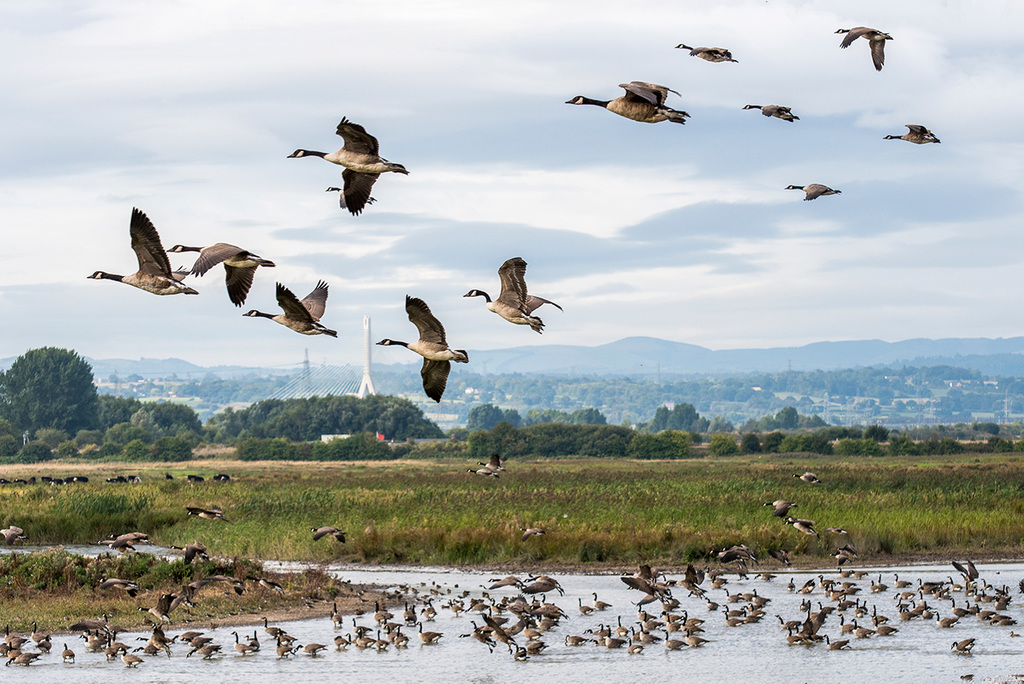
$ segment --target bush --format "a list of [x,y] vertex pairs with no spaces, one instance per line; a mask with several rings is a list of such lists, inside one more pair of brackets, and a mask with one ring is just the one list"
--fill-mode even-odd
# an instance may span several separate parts
[[61,459],[74,457],[78,455],[78,449],[75,441],[71,440],[68,440],[60,443],[57,447],[54,452],[55,457]]
[[762,450],[766,453],[780,452],[780,447],[785,438],[784,434],[778,431],[774,431],[765,435],[762,441]]
[[864,438],[872,440],[876,442],[886,442],[889,436],[889,431],[887,428],[877,425],[871,425],[866,428],[864,432]]
[[689,448],[692,440],[688,433],[674,430],[665,430],[655,435],[641,434],[636,434],[630,442],[627,451],[627,457],[641,459],[670,459],[683,458],[689,455]]
[[760,453],[762,449],[760,441],[757,435],[751,432],[744,435],[741,441],[741,450],[745,453]]
[[917,455],[919,452],[917,445],[911,437],[904,434],[890,436],[889,440],[888,449],[889,455],[895,456],[910,455]]
[[725,434],[713,434],[710,439],[709,448],[710,453],[715,456],[731,456],[739,453],[739,446],[734,438]]
[[4,434],[0,436],[0,460],[8,463],[13,462],[13,458],[18,452],[21,446],[21,440],[13,436]]
[[89,444],[98,446],[102,443],[104,434],[103,430],[79,430],[75,437],[75,442],[77,447],[80,448]]
[[41,428],[35,431],[35,439],[45,443],[52,449],[56,448],[59,444],[67,440],[68,436],[66,432],[62,430],[54,428]]
[[880,456],[884,453],[882,449],[874,439],[868,438],[857,439],[845,438],[840,440],[835,444],[834,452],[839,455],[852,456]]
[[53,459],[53,454],[51,449],[45,442],[37,441],[31,441],[24,445],[16,458],[18,463],[36,463],[51,460]]
[[294,443],[284,438],[273,438],[267,439],[251,438],[239,441],[236,448],[238,460],[247,461],[270,460],[294,460],[296,451]]
[[121,456],[124,460],[131,461],[148,461],[150,457],[150,446],[140,439],[134,439],[125,445],[121,450]]
[[127,422],[117,424],[106,430],[103,440],[104,444],[109,443],[118,448],[122,448],[131,441],[137,439],[147,443],[152,442],[152,437],[150,433],[144,429]]

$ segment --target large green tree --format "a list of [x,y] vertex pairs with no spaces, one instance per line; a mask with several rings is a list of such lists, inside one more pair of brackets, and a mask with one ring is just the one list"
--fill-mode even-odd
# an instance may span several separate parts
[[0,374],[0,416],[9,420],[20,430],[34,432],[41,428],[55,428],[74,435],[79,429],[95,428],[98,420],[97,396],[90,364],[73,351],[65,349],[46,347],[28,351],[17,359],[6,373]]

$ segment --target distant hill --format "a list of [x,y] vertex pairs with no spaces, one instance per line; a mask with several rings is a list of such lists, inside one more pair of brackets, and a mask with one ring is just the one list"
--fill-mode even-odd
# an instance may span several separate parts
[[[700,346],[646,337],[629,337],[610,343],[591,347],[567,345],[536,345],[494,350],[469,350],[474,372],[489,374],[600,375],[607,376],[714,375],[764,372],[830,370],[871,366],[925,366],[948,365],[972,369],[991,375],[1024,376],[1024,337],[988,339],[982,338],[915,339],[895,342],[877,340],[818,342],[802,346],[758,349],[713,350]],[[250,374],[293,374],[295,370],[231,366],[202,367],[180,359],[117,359],[88,359],[97,377],[105,379],[116,372],[122,378],[135,374],[147,378],[167,377],[173,374],[181,378],[201,379],[208,372],[226,378]],[[0,369],[7,369],[15,358],[0,359]],[[401,369],[411,364],[393,364]]]
[[729,374],[794,370],[826,370],[870,366],[890,366],[953,365],[995,374],[1024,375],[1024,337],[1001,339],[972,339],[954,338],[938,340],[916,339],[890,343],[878,340],[829,342],[818,342],[803,346],[761,349],[711,350],[700,346],[646,337],[630,337],[607,344],[592,347],[557,345],[542,345],[470,352],[474,371],[493,374],[531,374],[656,375]]

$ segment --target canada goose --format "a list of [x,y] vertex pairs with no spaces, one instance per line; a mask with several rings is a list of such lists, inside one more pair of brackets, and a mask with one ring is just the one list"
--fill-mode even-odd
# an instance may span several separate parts
[[186,506],[187,515],[212,520],[224,520],[225,522],[229,522],[224,516],[220,508],[215,507],[207,509],[208,508]]
[[468,353],[464,350],[453,350],[447,344],[444,328],[423,300],[407,295],[405,307],[410,321],[416,326],[419,332],[419,339],[411,343],[392,340],[385,338],[376,344],[386,346],[396,345],[403,346],[424,357],[421,373],[423,388],[428,397],[439,403],[443,395],[450,370],[450,362],[468,363]]
[[487,477],[493,477],[497,479],[500,477],[499,473],[488,468],[482,468],[478,469],[468,468],[467,472],[475,473],[475,474]]
[[612,604],[607,603],[598,599],[596,592],[593,592],[592,595],[594,598],[594,605],[595,610],[599,611],[603,611],[609,608],[613,607]]
[[196,557],[206,561],[210,560],[207,554],[207,547],[196,540],[191,543],[187,544],[183,547],[169,546],[169,548],[184,551],[184,561],[186,565],[191,564]]
[[23,529],[17,526],[11,525],[9,527],[0,531],[0,532],[4,537],[6,545],[11,546],[17,541],[27,539]]
[[523,532],[522,539],[524,542],[528,539],[533,536],[538,536],[546,534],[543,529],[535,527],[529,528],[519,528]]
[[502,579],[493,579],[487,590],[492,590],[503,587],[510,586],[517,587],[522,586],[522,582],[518,577],[512,576],[507,576]]
[[12,664],[24,666],[28,666],[43,654],[39,653],[23,653],[19,651],[11,651],[16,654],[10,656],[6,664],[8,667]]
[[712,47],[698,47],[694,48],[681,43],[676,46],[676,49],[680,49],[689,50],[689,55],[703,59],[710,62],[731,62],[738,63],[738,60],[733,59],[730,51],[724,48]]
[[801,475],[794,475],[794,477],[799,479],[805,482],[813,484],[818,484],[822,481],[813,473],[808,471]]
[[938,627],[943,628],[951,628],[959,621],[959,617],[953,616],[954,617],[941,618],[937,612],[935,615],[936,622]]
[[[342,209],[348,209],[344,188],[341,188],[332,186],[327,188],[326,192],[339,192],[339,204]],[[371,196],[367,198],[365,204],[369,205],[376,202],[376,198]]]
[[302,647],[304,653],[308,654],[312,657],[316,657],[320,652],[326,650],[327,646],[322,644],[316,643],[309,643]]
[[371,189],[381,173],[394,172],[406,175],[409,173],[403,165],[389,162],[379,156],[379,144],[377,139],[366,132],[363,126],[351,122],[343,117],[335,132],[345,140],[343,147],[335,152],[329,153],[299,149],[292,153],[289,158],[316,156],[345,167],[342,176],[344,187],[340,194],[342,206],[353,215],[358,215],[369,202]]
[[230,585],[234,592],[238,595],[244,594],[244,582],[236,578],[220,574],[215,574],[204,577],[190,583],[186,586],[196,592],[198,592],[208,584],[222,582]]
[[805,193],[804,201],[813,200],[820,196],[841,194],[841,190],[835,190],[821,184],[814,183],[804,186],[789,185],[784,189],[791,190],[803,190]]
[[790,107],[778,105],[765,105],[765,106],[749,104],[743,107],[744,110],[755,109],[760,110],[763,115],[767,117],[773,117],[781,119],[785,121],[792,122],[800,118],[793,114]]
[[881,71],[884,64],[884,47],[885,41],[894,39],[888,34],[871,28],[863,27],[856,27],[851,29],[840,29],[835,32],[837,34],[846,34],[840,46],[843,49],[847,48],[858,38],[863,37],[869,42],[873,63],[876,71]]
[[550,304],[562,310],[560,306],[552,301],[528,294],[525,279],[527,263],[520,257],[515,257],[505,261],[498,270],[501,287],[500,295],[493,302],[487,293],[478,289],[471,289],[464,297],[484,296],[486,308],[512,323],[519,325],[528,325],[537,333],[543,333],[544,322],[538,317],[532,316],[532,312],[544,304]]
[[692,635],[685,638],[686,643],[692,648],[696,648],[700,647],[709,642],[708,640],[696,635]]
[[123,588],[130,597],[135,597],[139,590],[138,584],[134,582],[117,578],[108,578],[101,582],[96,588],[100,591],[106,591],[115,588]]
[[324,526],[317,528],[311,528],[311,531],[314,532],[313,541],[317,541],[322,538],[329,535],[333,536],[339,543],[345,543],[346,539],[345,537],[346,532],[330,526]]
[[230,300],[237,307],[243,306],[253,281],[257,266],[274,267],[274,262],[267,260],[239,247],[225,243],[217,243],[206,247],[195,247],[175,245],[168,251],[172,253],[195,252],[201,253],[190,271],[191,275],[201,276],[218,264],[223,263],[226,275],[226,285]]
[[828,646],[828,650],[841,650],[849,646],[849,640],[839,640],[835,642],[831,641],[829,636],[825,634],[825,639]]
[[172,603],[178,598],[178,595],[171,593],[165,593],[160,595],[156,605],[148,609],[140,606],[139,611],[147,612],[155,617],[158,621],[170,622],[169,614],[173,609]]
[[793,526],[797,530],[808,535],[818,536],[817,532],[813,529],[814,522],[809,520],[797,519],[790,517],[788,517],[785,522]]
[[766,552],[771,556],[788,567],[791,564],[789,556],[789,552],[783,549],[771,549]]
[[443,633],[432,631],[424,631],[422,623],[419,624],[418,634],[421,641],[424,645],[435,645],[443,635]]
[[679,95],[679,93],[664,86],[644,82],[634,81],[627,84],[618,84],[620,88],[626,89],[626,94],[615,99],[607,101],[596,100],[582,96],[577,96],[567,101],[566,104],[581,105],[594,105],[602,107],[616,114],[635,121],[647,123],[657,123],[663,121],[685,124],[685,119],[690,116],[687,112],[676,110],[665,106],[665,101],[669,92]]
[[210,659],[221,651],[221,645],[217,644],[208,643],[202,646],[193,648],[193,649],[185,655],[190,658],[193,654],[197,653],[201,655],[203,659]]
[[839,527],[825,527],[825,531],[836,534],[841,535],[848,536],[848,531],[843,528]]
[[957,642],[953,642],[951,649],[957,651],[958,653],[969,654],[974,647],[976,639],[974,637]]
[[902,136],[888,135],[883,138],[887,140],[896,139],[904,140],[916,144],[937,143],[941,142],[931,131],[923,126],[915,124],[906,124],[905,126],[910,130]]
[[258,647],[254,647],[251,643],[241,643],[237,631],[233,631],[232,634],[235,638],[235,643],[233,647],[236,652],[243,656],[249,655],[258,651]]
[[338,332],[328,329],[319,322],[325,310],[325,306],[328,295],[328,284],[321,279],[315,288],[301,302],[291,290],[280,283],[276,283],[276,297],[278,305],[283,309],[285,313],[275,315],[252,310],[243,315],[249,317],[261,317],[270,319],[304,335],[317,335],[324,334],[336,338]]
[[62,652],[62,662],[69,662],[73,663],[75,660],[75,654],[73,650],[68,647],[66,643],[63,643],[64,648]]
[[505,459],[502,459],[496,452],[490,456],[488,463],[478,462],[478,465],[482,465],[491,470],[497,472],[506,470],[502,465]]
[[126,653],[121,656],[122,663],[123,661],[128,668],[136,667],[141,663],[145,661],[141,658],[131,653]]
[[784,500],[775,500],[777,501],[764,503],[763,506],[773,506],[773,516],[778,517],[785,517],[790,509],[797,506],[797,503]]
[[551,591],[558,591],[559,595],[564,595],[564,591],[561,587],[557,580],[545,575],[534,578],[529,578],[531,583],[522,589],[524,594],[528,594],[547,593]]
[[139,269],[133,274],[126,276],[112,274],[97,270],[88,278],[115,280],[157,295],[190,294],[199,294],[196,290],[186,286],[180,282],[188,272],[173,272],[166,254],[162,246],[159,235],[147,215],[137,208],[133,208],[130,226],[130,233],[132,248],[136,253]]

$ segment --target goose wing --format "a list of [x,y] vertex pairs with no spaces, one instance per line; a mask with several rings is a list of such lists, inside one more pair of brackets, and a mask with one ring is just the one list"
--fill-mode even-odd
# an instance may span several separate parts
[[240,255],[247,255],[248,252],[237,246],[226,243],[216,243],[201,250],[200,255],[197,259],[192,268],[191,273],[200,276],[204,274],[218,264],[224,261]]
[[679,93],[665,86],[643,82],[635,81],[626,84],[620,84],[619,86],[627,91],[626,100],[643,101],[656,106],[663,106],[669,92],[679,95]]
[[302,306],[306,309],[314,321],[319,321],[325,310],[325,306],[328,295],[328,285],[325,281],[320,280],[317,285],[301,302]]
[[428,397],[439,403],[446,388],[447,379],[450,371],[451,365],[450,361],[433,361],[425,358],[421,370],[421,374],[424,390]]
[[336,134],[342,137],[345,141],[344,147],[350,151],[378,155],[379,144],[376,138],[366,132],[365,128],[361,125],[353,123],[346,118],[343,118],[336,129]]
[[873,29],[871,29],[864,27],[856,27],[847,31],[841,44],[841,48],[848,48],[855,40]]
[[884,52],[885,40],[869,40],[871,53],[874,66],[877,71],[881,71],[884,64]]
[[501,292],[498,301],[520,310],[525,310],[528,295],[525,280],[525,275],[527,264],[521,257],[515,257],[505,261],[498,270],[499,277],[501,284]]
[[561,306],[554,302],[543,298],[532,295],[528,295],[526,299],[525,311],[529,314],[544,304],[549,304],[559,309],[564,311]]
[[311,323],[316,321],[310,312],[290,289],[280,283],[276,283],[276,298],[279,305],[284,311],[286,316],[299,320],[305,320]]
[[172,278],[172,270],[158,233],[146,214],[137,208],[133,208],[130,226],[131,245],[137,256],[140,273],[146,275],[161,275]]
[[324,526],[316,529],[314,533],[313,540],[316,541],[328,535],[334,535],[340,531],[336,528],[329,526]]
[[[417,328],[419,332],[420,340],[447,346],[445,331],[439,320],[433,315],[425,302],[417,297],[406,296],[406,309],[409,319]],[[444,376],[447,377],[447,368],[444,372]],[[422,372],[426,373],[426,364]],[[443,392],[444,386],[442,382],[441,388]]]
[[225,264],[225,278],[226,286],[231,302],[235,305],[239,307],[243,305],[251,288],[253,282],[256,268],[242,268],[231,266]]
[[342,207],[346,209],[353,215],[358,215],[371,200],[370,195],[373,186],[380,174],[363,173],[346,169],[342,172],[343,184],[343,189],[340,195]]

